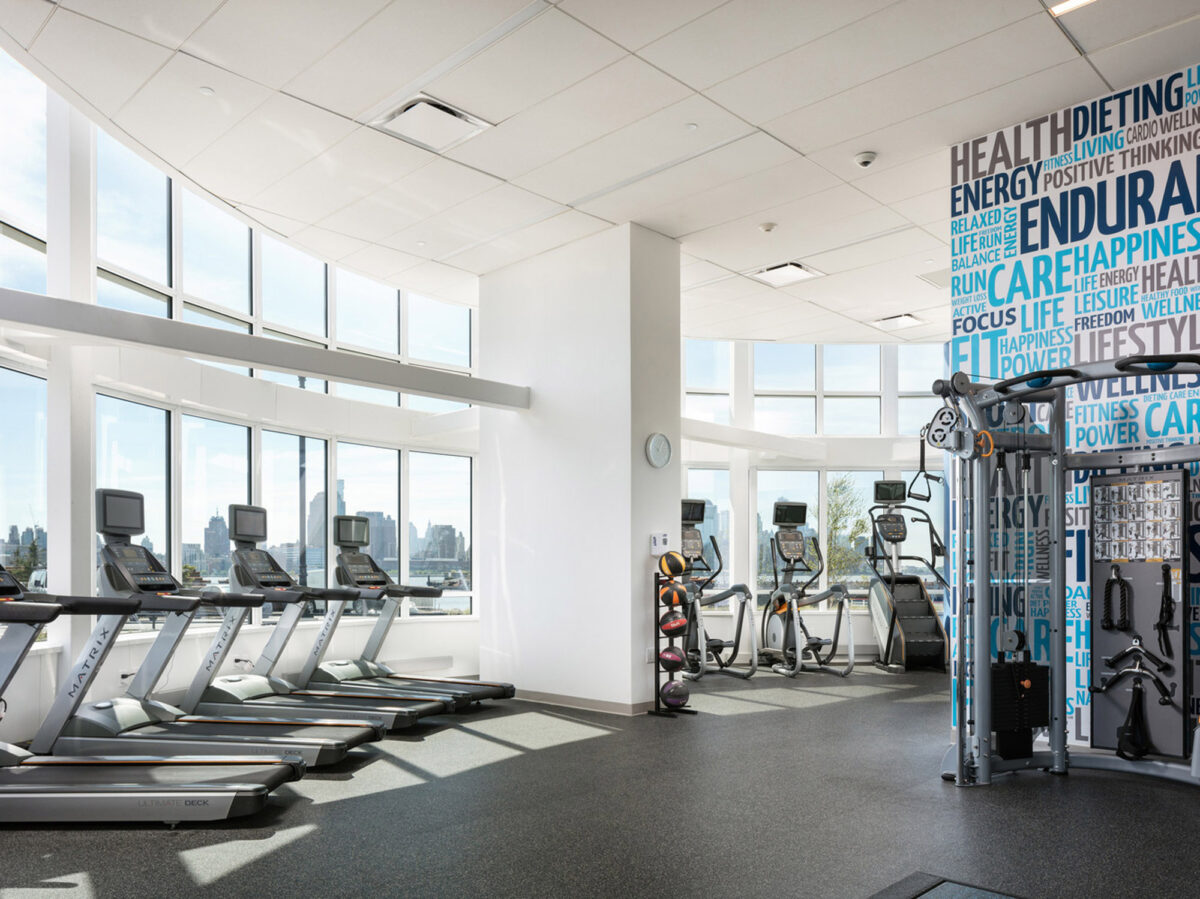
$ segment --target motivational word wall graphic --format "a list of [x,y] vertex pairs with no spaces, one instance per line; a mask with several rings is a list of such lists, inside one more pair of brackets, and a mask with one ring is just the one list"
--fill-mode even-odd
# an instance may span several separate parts
[[[951,147],[952,336],[948,346],[949,368],[988,381],[1130,355],[1200,353],[1200,64],[1066,109],[1051,112]],[[1066,447],[1076,452],[1165,446],[1200,441],[1200,376],[1163,374],[1099,381],[1068,388]],[[993,600],[993,616],[1032,616],[1031,642],[1036,661],[1048,661],[1050,596],[1045,578],[1027,576],[1046,573],[1049,502],[1037,508],[1006,508],[1000,514],[1007,521],[1029,514],[1030,522],[992,534],[993,559],[1013,569]],[[1069,734],[1077,743],[1089,740],[1089,479],[1095,472],[1072,472],[1067,509],[1067,609]],[[1190,652],[1200,654],[1200,540],[1194,523],[1188,536],[1192,574]],[[1192,522],[1200,522],[1200,472],[1192,465]],[[1039,490],[1047,486],[1043,471],[1034,471]]]

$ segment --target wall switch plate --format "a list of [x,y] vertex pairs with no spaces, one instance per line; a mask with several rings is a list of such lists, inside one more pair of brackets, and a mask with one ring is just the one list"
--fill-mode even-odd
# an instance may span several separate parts
[[654,661],[654,651],[653,647],[647,647],[645,654],[645,662],[651,665]]
[[665,553],[669,550],[669,535],[665,532],[652,533],[650,541],[651,554],[655,556],[659,556]]

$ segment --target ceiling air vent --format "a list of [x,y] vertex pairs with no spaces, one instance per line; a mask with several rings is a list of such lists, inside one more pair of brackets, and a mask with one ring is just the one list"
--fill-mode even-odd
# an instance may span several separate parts
[[948,268],[919,275],[917,277],[934,287],[940,289],[945,289],[951,287],[951,269]]
[[467,140],[489,127],[488,123],[430,97],[418,96],[403,103],[400,107],[377,122],[376,127],[412,143],[440,153]]

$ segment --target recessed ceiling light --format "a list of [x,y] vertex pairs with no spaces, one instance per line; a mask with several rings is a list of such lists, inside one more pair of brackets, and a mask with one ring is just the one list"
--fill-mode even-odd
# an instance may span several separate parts
[[375,126],[393,135],[439,153],[464,142],[489,127],[489,123],[428,96],[420,95],[401,104],[399,108],[375,121]]
[[1090,4],[1096,0],[1065,0],[1049,8],[1049,12],[1056,17],[1062,16],[1066,13]]
[[685,124],[685,128],[690,131],[698,130],[699,126],[696,122],[689,122]]
[[425,241],[417,241],[416,243],[416,247],[419,248],[423,248],[427,245]]
[[919,325],[925,323],[911,314],[901,314],[888,317],[871,322],[872,325],[884,331],[894,331]]
[[780,287],[789,285],[818,276],[822,273],[796,262],[788,262],[751,273],[749,276],[774,287]]
[[207,96],[212,96],[215,94],[215,90],[209,86],[199,86],[199,91],[202,95]]

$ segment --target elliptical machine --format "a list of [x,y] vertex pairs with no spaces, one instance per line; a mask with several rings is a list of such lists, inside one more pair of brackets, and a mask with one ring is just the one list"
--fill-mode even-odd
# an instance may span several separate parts
[[[681,552],[687,563],[687,568],[681,580],[687,592],[686,607],[687,626],[682,641],[686,657],[682,675],[689,680],[698,680],[708,673],[718,673],[746,679],[755,674],[759,665],[754,615],[753,594],[745,584],[736,584],[721,592],[708,596],[703,595],[723,570],[723,560],[715,536],[709,536],[717,566],[715,570],[705,561],[703,538],[697,526],[704,521],[706,501],[683,499],[682,504]],[[733,640],[724,640],[708,636],[704,623],[704,609],[727,599],[735,603],[736,628]],[[749,668],[732,668],[739,654],[744,624],[748,620]],[[710,657],[717,667],[710,667]]]
[[[847,677],[854,669],[855,655],[852,621],[847,620],[847,663],[839,668],[830,664],[837,650],[848,597],[844,585],[834,584],[827,590],[812,596],[807,595],[808,589],[817,582],[824,570],[824,563],[817,538],[810,537],[816,563],[815,568],[808,564],[805,551],[805,540],[798,528],[806,523],[806,504],[798,502],[775,502],[773,512],[773,524],[777,530],[772,541],[772,566],[775,585],[763,617],[760,656],[764,664],[771,664],[773,672],[793,678],[803,671]],[[800,608],[815,606],[826,601],[836,602],[838,608],[832,639],[815,637],[809,632],[800,614]],[[777,565],[777,558],[783,558],[783,580],[781,585]],[[809,575],[803,583],[796,584],[796,575]]]

